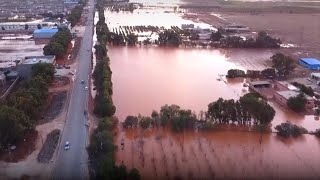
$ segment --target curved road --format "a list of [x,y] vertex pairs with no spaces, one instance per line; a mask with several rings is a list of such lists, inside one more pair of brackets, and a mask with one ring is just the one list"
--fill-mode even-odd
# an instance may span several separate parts
[[[88,101],[89,91],[85,91],[85,86],[88,86],[89,78],[91,71],[91,55],[93,32],[94,13],[95,9],[94,0],[89,0],[88,3],[89,8],[87,14],[86,12],[87,20],[85,30],[77,58],[78,63],[76,77],[70,99],[66,121],[59,146],[58,146],[52,178],[57,180],[72,179],[78,180],[83,179],[89,179],[87,165],[88,157],[86,149],[88,138],[88,129],[85,125],[86,119],[84,115],[84,110],[86,110]],[[64,150],[64,145],[66,141],[70,141],[70,150]],[[81,80],[85,80],[85,84],[81,84]]]

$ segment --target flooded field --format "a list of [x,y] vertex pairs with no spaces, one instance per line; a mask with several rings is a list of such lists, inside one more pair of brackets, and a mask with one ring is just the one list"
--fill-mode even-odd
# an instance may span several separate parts
[[[124,163],[128,168],[136,167],[144,179],[173,179],[177,178],[190,179],[235,178],[257,178],[261,179],[280,178],[299,178],[318,179],[320,175],[319,171],[320,159],[320,140],[313,136],[307,135],[294,139],[281,139],[273,133],[263,135],[261,145],[259,140],[261,135],[257,133],[224,131],[204,132],[187,132],[176,134],[170,131],[161,129],[147,130],[143,132],[139,129],[124,130],[120,128],[117,131],[116,144],[119,148],[116,154],[116,159],[118,164]],[[221,97],[225,99],[237,99],[249,90],[243,87],[244,79],[226,79],[224,75],[232,68],[247,70],[261,70],[269,66],[269,59],[275,52],[270,50],[254,50],[238,49],[226,50],[218,49],[139,47],[120,47],[108,46],[108,52],[111,62],[113,89],[113,101],[117,108],[116,115],[122,122],[127,115],[150,115],[153,109],[159,111],[161,106],[168,104],[176,104],[185,109],[190,109],[198,113],[202,110],[207,110],[207,105]],[[185,22],[179,14],[167,13],[167,21],[160,21],[158,25],[154,20],[158,13],[149,12],[145,14],[141,12],[133,14],[123,12],[117,13],[106,12],[106,19],[109,26],[115,28],[122,26],[148,25],[165,26],[179,25]],[[272,123],[272,128],[279,124],[288,120],[296,124],[301,125],[311,131],[320,127],[320,122],[315,120],[315,116],[307,116],[296,114],[272,101],[270,103],[276,111],[276,116]],[[124,146],[120,145],[123,140]]]
[[30,56],[43,55],[43,46],[44,48],[45,44],[36,44],[35,41],[31,40],[0,40],[0,61],[9,61],[14,60],[17,58],[22,58],[26,56]]
[[128,168],[135,167],[140,171],[144,179],[173,179],[179,177],[183,179],[204,179],[223,178],[242,178],[269,179],[273,178],[302,179],[319,179],[320,173],[319,169],[320,163],[320,140],[313,136],[307,135],[297,139],[284,140],[279,138],[274,134],[264,134],[260,145],[259,141],[260,135],[256,133],[222,131],[212,132],[187,132],[179,134],[174,134],[169,131],[157,130],[144,132],[144,137],[139,130],[128,130],[119,132],[116,142],[119,148],[121,138],[124,138],[124,149],[120,148],[116,154],[116,158],[119,164],[124,163]]

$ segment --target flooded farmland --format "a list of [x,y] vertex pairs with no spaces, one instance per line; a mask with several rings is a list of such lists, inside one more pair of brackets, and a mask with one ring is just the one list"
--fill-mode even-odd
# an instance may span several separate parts
[[[235,178],[301,178],[318,179],[320,175],[319,171],[320,159],[320,140],[313,136],[306,135],[293,139],[283,139],[278,137],[273,133],[263,135],[261,145],[259,140],[261,135],[259,133],[223,131],[205,132],[186,132],[178,134],[164,129],[150,129],[143,132],[139,129],[131,129],[125,130],[119,127],[116,138],[116,144],[119,148],[116,154],[116,159],[118,164],[124,163],[129,169],[133,167],[137,168],[144,179],[173,179],[177,178],[188,179]],[[207,105],[221,97],[225,99],[237,99],[249,90],[243,87],[244,79],[234,80],[225,79],[225,75],[230,68],[261,70],[268,66],[268,60],[274,52],[270,50],[250,50],[238,49],[234,50],[187,48],[133,47],[122,47],[108,46],[108,53],[112,70],[113,94],[113,101],[117,108],[116,115],[121,122],[129,115],[150,115],[153,109],[159,111],[161,106],[168,104],[176,104],[185,109],[190,109],[198,113],[202,110],[207,110]],[[276,116],[272,123],[272,128],[287,120],[302,126],[311,131],[320,127],[320,122],[315,120],[315,116],[307,116],[296,114],[271,101],[270,103],[276,111]],[[142,18],[139,25],[139,14],[135,14],[106,12],[107,24],[115,28],[121,26],[148,25]],[[178,16],[176,24],[181,23]],[[167,16],[175,16],[171,13]],[[144,15],[147,20],[148,15]],[[124,142],[123,147],[120,142]]]

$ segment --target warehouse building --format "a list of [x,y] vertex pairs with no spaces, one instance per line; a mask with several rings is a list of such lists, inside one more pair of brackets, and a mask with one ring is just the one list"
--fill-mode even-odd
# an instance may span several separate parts
[[299,63],[300,64],[305,67],[309,69],[316,70],[320,70],[320,61],[314,58],[300,58]]
[[34,40],[35,39],[49,39],[53,37],[58,31],[58,28],[56,27],[52,27],[54,28],[50,28],[36,29],[33,33]]

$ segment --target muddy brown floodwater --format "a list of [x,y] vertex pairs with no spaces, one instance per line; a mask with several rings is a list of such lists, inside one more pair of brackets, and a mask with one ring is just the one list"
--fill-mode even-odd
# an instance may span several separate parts
[[[194,179],[233,178],[253,178],[260,179],[281,178],[320,179],[320,140],[310,135],[304,135],[295,139],[281,139],[273,133],[263,135],[260,145],[260,133],[227,131],[199,132],[187,132],[176,134],[166,130],[150,129],[144,132],[139,129],[124,130],[119,127],[115,141],[118,148],[116,159],[118,164],[124,163],[128,168],[136,167],[144,179],[173,179],[179,177],[183,179]],[[153,109],[159,111],[161,106],[168,104],[176,104],[185,109],[190,109],[198,113],[202,110],[206,112],[208,103],[215,101],[220,97],[227,99],[237,99],[249,90],[243,87],[244,79],[226,79],[224,75],[232,68],[247,70],[261,70],[269,66],[269,59],[276,51],[266,50],[230,49],[232,50],[146,47],[118,47],[108,46],[108,53],[112,70],[113,94],[113,100],[117,109],[115,114],[121,122],[129,115],[150,115]],[[110,29],[118,28],[122,26],[151,25],[168,27],[192,22],[183,18],[183,14],[164,12],[164,9],[149,9],[138,9],[134,13],[105,11],[106,21]],[[269,101],[276,111],[276,116],[272,123],[272,130],[277,125],[288,120],[296,124],[301,125],[310,131],[320,128],[320,122],[315,120],[314,116],[298,115],[282,107],[276,103]],[[208,25],[198,21],[197,25]],[[158,3],[158,0],[149,1]],[[120,145],[123,140],[124,146]]]
[[[263,136],[262,144],[259,143],[260,134],[254,133],[224,131],[212,132],[189,132],[177,134],[162,130],[146,131],[143,139],[140,130],[120,130],[116,137],[116,144],[120,148],[116,154],[117,163],[123,163],[129,167],[134,167],[138,168],[144,179],[156,178],[161,179],[180,177],[184,179],[220,177],[239,177],[290,178],[299,177],[320,178],[320,141],[313,136],[305,135],[300,138],[289,140],[280,139],[274,134],[267,134]],[[216,100],[220,97],[227,99],[232,98],[237,99],[248,91],[241,86],[245,80],[226,80],[223,76],[221,81],[217,80],[231,68],[250,69],[261,69],[265,67],[265,60],[269,58],[272,53],[264,50],[260,51],[237,50],[231,51],[207,49],[159,48],[119,47],[108,47],[111,61],[113,87],[114,93],[112,97],[117,108],[116,115],[122,122],[127,115],[149,115],[154,110],[159,110],[163,104],[176,104],[183,108],[191,109],[195,111],[206,110],[209,103]],[[276,117],[272,123],[273,127],[287,120],[304,126],[310,131],[320,127],[319,121],[315,121],[313,116],[296,115],[275,103],[269,102],[276,109]],[[124,139],[125,144],[122,150],[121,139]]]

